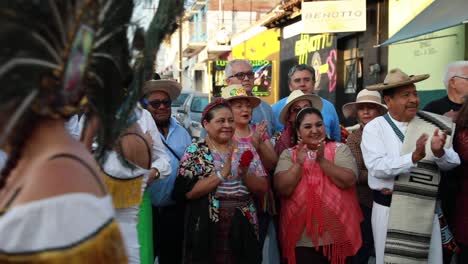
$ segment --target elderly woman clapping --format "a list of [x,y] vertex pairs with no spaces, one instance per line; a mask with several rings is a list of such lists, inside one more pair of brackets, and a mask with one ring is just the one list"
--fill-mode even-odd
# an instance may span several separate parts
[[258,222],[256,210],[251,193],[261,195],[267,191],[268,184],[265,172],[254,147],[250,143],[240,144],[233,139],[234,131],[234,117],[229,104],[223,98],[219,98],[207,105],[202,115],[202,122],[207,134],[206,140],[194,143],[188,147],[180,162],[178,175],[175,183],[173,195],[178,202],[183,201],[187,202],[186,213],[184,251],[184,263],[261,263],[261,251],[258,239]]

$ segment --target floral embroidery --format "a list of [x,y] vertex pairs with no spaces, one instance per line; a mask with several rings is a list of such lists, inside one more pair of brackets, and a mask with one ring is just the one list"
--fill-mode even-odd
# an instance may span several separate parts
[[[180,161],[179,168],[179,173],[178,177],[182,177],[186,179],[194,185],[198,180],[209,177],[215,169],[215,166],[213,162],[213,158],[210,151],[208,147],[204,141],[201,141],[197,143],[192,143],[187,149],[184,155]],[[209,205],[209,211],[210,219],[214,222],[219,222],[219,201],[215,197],[216,190],[215,190],[208,195]]]
[[259,234],[257,216],[255,207],[253,203],[249,203],[239,207],[238,208],[241,212],[248,220],[252,226],[256,235],[257,239],[259,238]]
[[204,154],[204,158],[209,161],[213,161],[213,158],[211,154]]
[[187,152],[190,153],[194,153],[197,149],[197,144],[192,144],[187,148]]

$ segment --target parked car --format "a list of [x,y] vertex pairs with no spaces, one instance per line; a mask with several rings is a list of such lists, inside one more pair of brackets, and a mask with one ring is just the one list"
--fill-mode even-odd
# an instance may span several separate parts
[[202,129],[201,120],[201,116],[204,109],[209,102],[209,94],[197,92],[193,92],[189,93],[187,98],[181,107],[177,111],[176,118],[188,131],[191,136],[196,139],[200,138],[201,133]]
[[172,101],[171,106],[171,110],[172,116],[176,118],[177,120],[177,112],[182,106],[185,102],[189,96],[190,93],[188,92],[182,92],[177,98],[176,100]]

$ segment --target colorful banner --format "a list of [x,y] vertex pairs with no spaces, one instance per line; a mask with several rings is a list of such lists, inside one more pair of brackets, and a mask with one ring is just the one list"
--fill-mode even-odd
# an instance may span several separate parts
[[305,34],[301,34],[290,38],[281,40],[281,51],[280,56],[281,64],[280,69],[281,80],[280,84],[282,97],[289,95],[288,76],[289,69],[295,65],[300,64],[307,64],[311,66],[315,69],[315,74],[316,78],[315,89],[316,93],[332,102],[335,102],[335,92],[337,84],[337,69],[336,65],[337,59],[337,45],[336,36],[332,34],[323,34],[317,35]]
[[[272,62],[268,60],[249,60],[253,68],[255,74],[254,78],[254,86],[251,92],[256,96],[262,97],[269,96],[271,92],[272,70]],[[213,61],[212,65],[213,87],[213,96],[220,96],[221,90],[225,85],[225,68],[228,62],[229,61],[223,60],[219,60],[217,61]]]

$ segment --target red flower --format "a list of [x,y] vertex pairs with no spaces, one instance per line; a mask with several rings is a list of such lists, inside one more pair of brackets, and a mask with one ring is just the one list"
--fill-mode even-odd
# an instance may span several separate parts
[[240,165],[242,167],[249,167],[252,160],[254,156],[251,150],[245,150],[242,154],[240,158],[239,166]]

